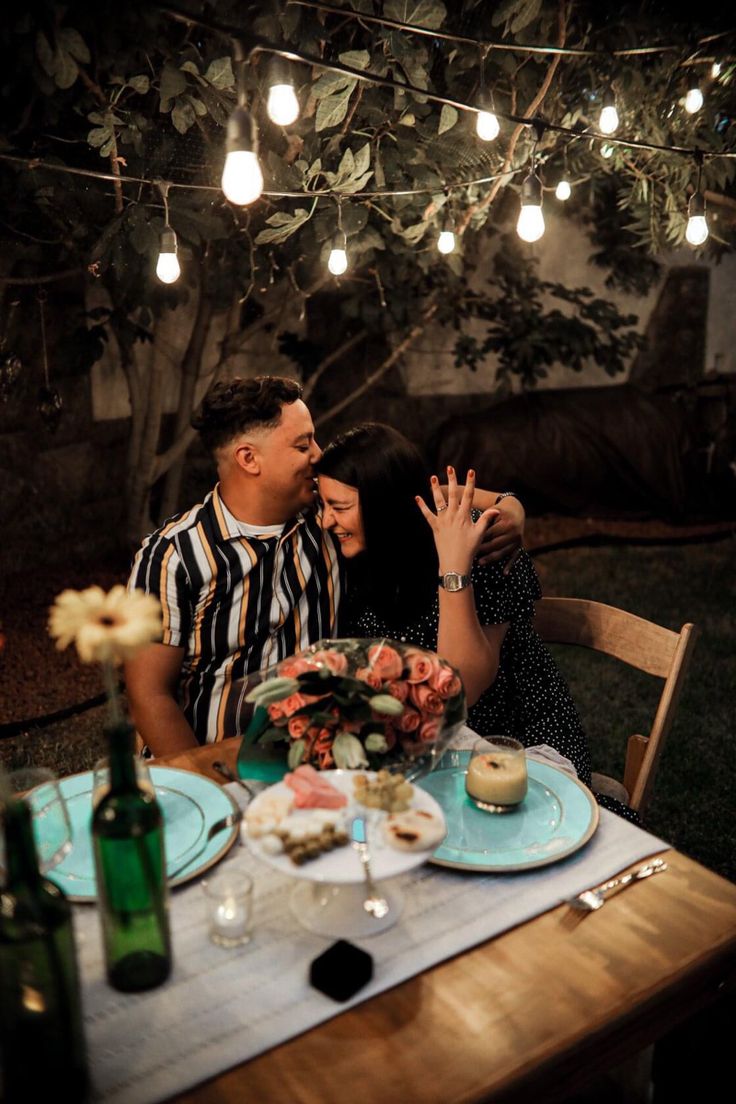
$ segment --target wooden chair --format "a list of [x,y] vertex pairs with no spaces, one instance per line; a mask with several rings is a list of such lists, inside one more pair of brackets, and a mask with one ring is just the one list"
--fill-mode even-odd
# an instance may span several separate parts
[[628,740],[623,784],[604,775],[592,774],[592,788],[622,800],[641,815],[649,799],[660,755],[673,721],[680,694],[699,629],[687,622],[678,633],[620,609],[589,600],[570,598],[544,598],[537,603],[534,627],[545,642],[579,645],[611,656],[665,681],[649,736],[631,735]]

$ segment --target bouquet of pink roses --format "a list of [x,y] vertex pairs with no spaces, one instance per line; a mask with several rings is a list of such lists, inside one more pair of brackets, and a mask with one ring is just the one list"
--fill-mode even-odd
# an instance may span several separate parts
[[262,674],[262,679],[245,698],[256,708],[245,738],[249,742],[286,744],[289,769],[306,762],[319,769],[377,767],[398,761],[435,759],[447,745],[455,729],[466,717],[465,694],[458,674],[446,661],[420,647],[381,639],[346,639],[321,641],[304,652],[283,660]]

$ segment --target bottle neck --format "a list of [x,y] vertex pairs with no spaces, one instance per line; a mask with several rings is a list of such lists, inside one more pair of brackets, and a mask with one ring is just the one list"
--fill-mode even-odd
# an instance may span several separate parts
[[139,789],[135,765],[135,739],[133,726],[124,722],[106,728],[108,740],[110,780],[110,793],[132,792]]
[[32,816],[30,808],[23,799],[11,798],[6,802],[4,813],[6,858],[7,868],[7,885],[9,889],[21,884],[30,886],[42,883],[42,876],[39,869],[32,824]]

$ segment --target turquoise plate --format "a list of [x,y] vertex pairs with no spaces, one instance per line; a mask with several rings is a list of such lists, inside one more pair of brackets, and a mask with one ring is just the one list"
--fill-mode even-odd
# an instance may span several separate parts
[[583,847],[590,839],[598,826],[599,816],[598,806],[592,794],[583,784],[551,765],[528,759],[529,788],[526,799],[514,812],[499,814],[488,813],[478,808],[466,794],[465,781],[470,751],[448,752],[436,769],[422,780],[421,786],[433,796],[444,811],[448,829],[446,838],[429,861],[439,865],[472,871],[504,873],[527,870],[557,862]]
[[[176,886],[197,876],[216,862],[228,851],[238,835],[238,824],[217,834],[200,853],[209,827],[213,822],[237,809],[232,797],[212,780],[192,772],[172,768],[151,766],[150,774],[163,815],[165,826],[165,847],[168,870],[178,870],[187,860],[187,852],[192,854],[191,866],[185,867],[169,885]],[[66,802],[72,826],[72,848],[60,863],[46,875],[59,885],[71,900],[77,902],[91,902],[96,900],[96,884],[90,830],[92,807],[93,771],[61,779],[59,785]]]

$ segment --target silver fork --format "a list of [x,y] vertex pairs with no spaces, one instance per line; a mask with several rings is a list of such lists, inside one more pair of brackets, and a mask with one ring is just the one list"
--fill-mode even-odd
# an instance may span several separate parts
[[204,842],[196,852],[190,856],[172,872],[168,874],[168,881],[172,882],[204,852],[212,839],[218,834],[224,830],[242,821],[243,813],[240,809],[236,809],[227,814],[213,823],[210,827]]
[[668,864],[659,858],[648,861],[629,873],[610,880],[597,887],[587,890],[569,899],[564,902],[581,911],[595,911],[602,907],[607,897],[636,881],[641,880],[666,870]]
[[362,816],[355,816],[351,825],[351,835],[352,845],[358,854],[362,864],[365,879],[367,895],[364,900],[363,905],[364,910],[380,920],[388,914],[389,908],[387,900],[379,895],[370,871],[370,856],[367,843],[366,822]]

